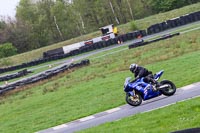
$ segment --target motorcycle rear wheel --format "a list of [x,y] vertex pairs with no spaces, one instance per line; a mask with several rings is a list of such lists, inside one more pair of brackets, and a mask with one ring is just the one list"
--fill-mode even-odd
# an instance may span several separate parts
[[126,96],[126,101],[129,105],[133,106],[137,106],[141,104],[142,103],[142,99],[141,95],[137,92],[136,91],[134,96],[131,96],[131,95],[127,93]]
[[168,80],[164,80],[160,82],[161,86],[160,87],[164,86],[165,85],[169,86],[167,87],[166,87],[160,90],[162,94],[166,96],[170,96],[174,94],[176,91],[176,87],[174,83]]

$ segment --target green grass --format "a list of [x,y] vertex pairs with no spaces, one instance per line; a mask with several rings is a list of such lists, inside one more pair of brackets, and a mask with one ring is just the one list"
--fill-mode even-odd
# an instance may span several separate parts
[[200,31],[194,31],[173,38],[133,49],[123,51],[100,58],[92,59],[90,65],[76,70],[69,73],[64,73],[57,78],[51,79],[45,82],[42,82],[26,90],[2,97],[0,97],[0,132],[6,133],[25,132],[33,132],[44,129],[74,120],[119,106],[125,104],[123,88],[123,83],[125,78],[132,75],[128,69],[129,65],[134,62],[144,66],[155,72],[164,69],[165,73],[162,78],[172,80],[178,88],[192,83],[200,81],[200,37]]
[[199,121],[200,115],[200,104],[199,102],[200,98],[196,98],[191,100],[180,102],[174,105],[146,113],[142,113],[131,116],[127,118],[124,118],[120,120],[113,122],[106,123],[96,127],[80,131],[80,133],[125,133],[129,132],[140,133],[168,133],[179,130],[183,130],[183,129],[199,127],[200,125]]
[[[45,52],[45,51],[57,48],[78,42],[85,40],[87,40],[101,35],[100,31],[98,31],[82,36],[61,42],[45,47],[35,50],[24,53],[6,58],[0,59],[0,65],[1,67],[6,66],[14,65],[29,61],[31,61],[40,57],[42,57],[43,52]],[[135,20],[135,22],[136,26],[140,29],[145,29],[151,25],[157,23],[176,17],[189,13],[197,11],[199,11],[200,2],[196,4],[190,5],[185,7],[167,12],[154,15],[144,18],[145,19]],[[120,32],[120,34],[126,33],[131,31],[130,27],[131,23],[130,21],[129,23],[117,26]],[[98,30],[98,27],[97,28]]]

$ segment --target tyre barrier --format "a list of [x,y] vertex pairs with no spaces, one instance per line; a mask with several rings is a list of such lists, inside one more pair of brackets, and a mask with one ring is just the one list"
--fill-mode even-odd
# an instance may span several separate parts
[[65,58],[79,54],[79,50],[75,51],[76,50],[69,52],[71,53],[63,54],[59,54],[52,56],[44,58],[40,58],[32,61],[20,64],[15,66],[11,66],[4,68],[0,68],[0,74],[7,72],[16,70],[21,69],[28,67],[30,67],[38,65],[43,63],[52,61]]
[[167,34],[162,36],[162,37],[148,41],[143,42],[145,41],[143,40],[142,39],[137,42],[134,43],[129,45],[129,47],[128,45],[129,49],[134,48],[141,46],[142,46],[155,42],[162,40],[163,40],[174,37],[175,36],[180,35],[180,33],[176,33],[172,34]]
[[44,58],[53,56],[60,55],[64,54],[64,52],[63,48],[59,48],[51,50],[50,50],[43,53],[43,56]]
[[190,23],[195,22],[200,20],[200,11],[196,11],[198,12],[195,12],[188,14],[175,18],[168,20],[165,21],[160,23],[154,24],[148,27],[147,30],[147,34],[149,35],[161,32],[162,31],[172,28],[173,28],[184,25]]
[[23,70],[13,74],[3,75],[5,76],[0,76],[0,82],[5,81],[9,81],[9,80],[21,77],[28,75],[30,73],[32,73],[32,71],[29,71],[26,69]]
[[127,37],[126,40],[131,40],[139,38],[146,36],[147,36],[147,34],[146,30],[137,30],[139,31],[135,31],[127,33],[126,36]]
[[[35,83],[42,80],[51,78],[51,77],[55,76],[60,73],[68,70],[74,68],[76,68],[88,65],[90,64],[90,61],[88,59],[84,59],[86,60],[83,60],[78,63],[72,63],[68,65],[64,65],[58,68],[54,69],[48,70],[38,75],[36,75],[26,79],[23,79],[23,80],[8,84],[9,85],[0,86],[0,95],[11,90],[13,90],[21,86],[22,86]],[[26,70],[25,71],[26,73]]]
[[128,45],[129,49],[134,48],[141,46],[145,45],[144,44],[144,40],[142,39],[140,40],[139,41],[129,45],[129,47]]

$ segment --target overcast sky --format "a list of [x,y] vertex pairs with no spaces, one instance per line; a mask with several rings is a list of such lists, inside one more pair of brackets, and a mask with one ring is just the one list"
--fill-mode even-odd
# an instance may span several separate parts
[[12,18],[16,17],[15,16],[16,11],[16,7],[18,4],[20,0],[0,0],[0,16],[10,16]]

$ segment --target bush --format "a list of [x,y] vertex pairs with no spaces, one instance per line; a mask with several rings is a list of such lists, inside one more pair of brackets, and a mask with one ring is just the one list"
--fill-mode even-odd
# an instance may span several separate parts
[[136,21],[132,21],[131,23],[130,21],[130,29],[133,31],[138,30],[138,28],[135,22]]
[[10,43],[3,43],[5,44],[1,44],[0,47],[0,58],[8,57],[9,56],[16,55],[17,54],[17,50],[16,47],[15,47]]

